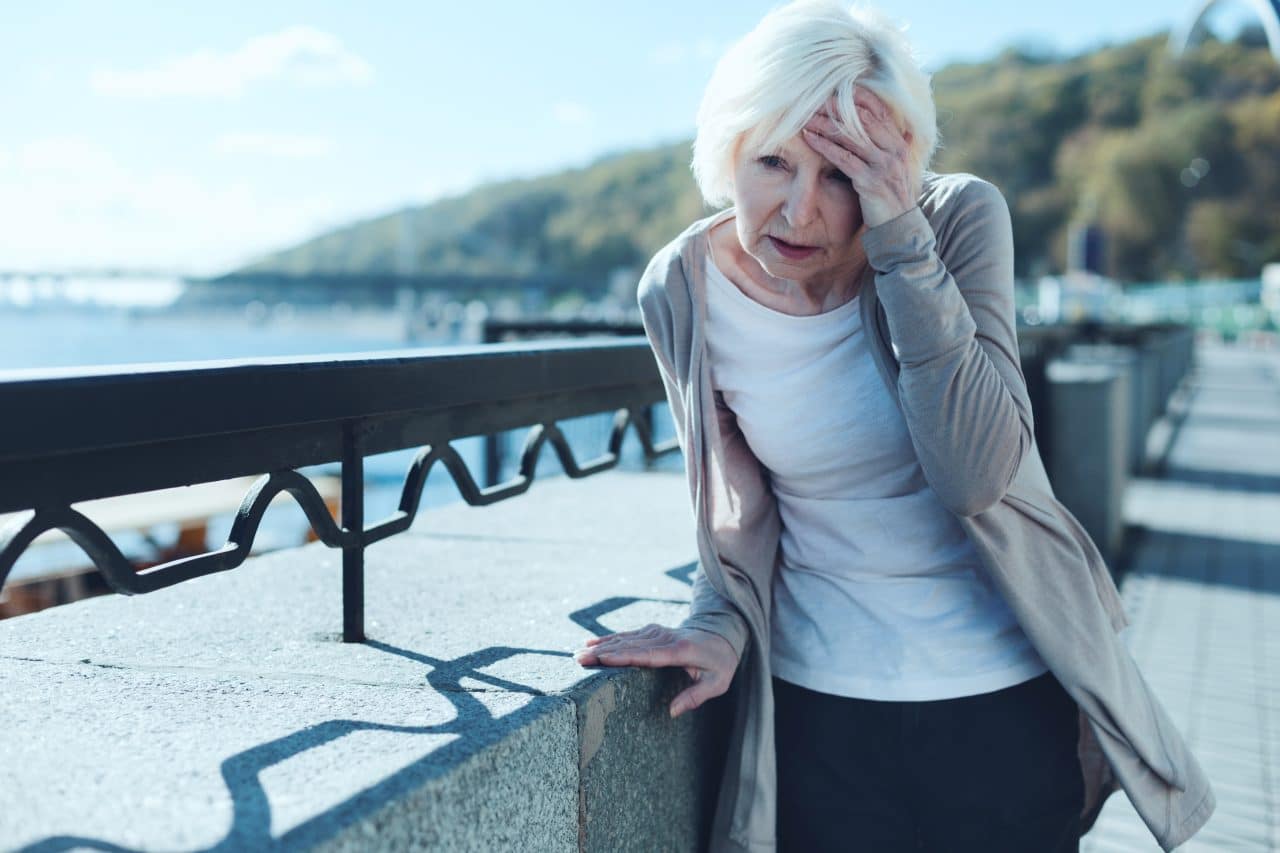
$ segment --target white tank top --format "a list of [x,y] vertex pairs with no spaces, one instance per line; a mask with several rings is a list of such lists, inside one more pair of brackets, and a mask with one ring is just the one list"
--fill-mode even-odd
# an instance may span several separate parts
[[745,295],[707,256],[707,343],[713,389],[721,391],[752,451],[767,469],[781,518],[780,560],[772,582],[771,665],[777,677],[823,693],[880,700],[934,700],[988,692],[1020,683],[1047,670],[989,577],[966,533],[924,479],[904,419],[872,361],[859,312],[860,296],[830,311],[808,317],[777,312]]

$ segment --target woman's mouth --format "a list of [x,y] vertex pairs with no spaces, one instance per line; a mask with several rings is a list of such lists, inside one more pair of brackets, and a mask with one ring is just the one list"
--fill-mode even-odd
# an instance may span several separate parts
[[793,260],[800,260],[809,256],[818,251],[818,247],[798,245],[789,243],[773,236],[767,237],[779,254],[788,259]]

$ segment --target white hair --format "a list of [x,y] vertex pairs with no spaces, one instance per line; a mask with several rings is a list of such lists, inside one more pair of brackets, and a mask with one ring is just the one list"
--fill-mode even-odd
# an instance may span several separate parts
[[706,203],[716,207],[732,201],[734,162],[740,147],[759,153],[774,152],[795,135],[834,92],[837,98],[836,122],[852,137],[866,139],[853,99],[855,83],[877,94],[888,106],[899,128],[911,130],[910,152],[918,176],[927,168],[939,141],[929,76],[920,66],[902,30],[878,11],[860,2],[850,7],[837,0],[797,0],[768,13],[753,30],[729,48],[717,63],[698,110],[692,169]]

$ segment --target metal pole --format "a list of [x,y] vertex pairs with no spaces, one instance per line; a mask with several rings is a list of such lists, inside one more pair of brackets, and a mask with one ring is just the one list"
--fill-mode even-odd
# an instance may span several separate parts
[[[502,434],[491,433],[484,436],[483,445],[483,486],[487,487],[496,485],[499,481],[503,462]],[[500,342],[502,336],[502,332],[497,321],[492,318],[486,318],[482,328],[482,343],[489,344]]]
[[[642,407],[640,416],[651,443],[656,443],[655,430],[655,420],[654,405],[650,404]],[[645,470],[652,469],[655,463],[655,458],[646,454],[644,458],[644,466]]]
[[348,421],[343,424],[341,519],[341,528],[357,537],[354,544],[343,547],[343,642],[354,643],[364,641],[364,590],[363,585],[364,565],[363,524],[364,497],[363,492],[363,458],[358,442],[356,422]]
[[484,436],[484,486],[493,486],[499,482],[503,465],[503,441],[504,435],[500,433],[495,433]]

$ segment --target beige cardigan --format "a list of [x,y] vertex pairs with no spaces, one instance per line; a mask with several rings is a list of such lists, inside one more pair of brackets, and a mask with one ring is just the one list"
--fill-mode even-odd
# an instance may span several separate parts
[[[1127,624],[1109,569],[1085,531],[1052,492],[1033,434],[1032,415],[1019,360],[1015,327],[1012,236],[1008,207],[995,186],[971,175],[927,173],[917,208],[863,233],[863,244],[870,263],[862,284],[861,315],[878,371],[904,414],[923,472],[945,506],[956,515],[1031,642],[1081,710],[1079,746],[1086,790],[1081,833],[1091,827],[1106,797],[1121,786],[1162,848],[1169,851],[1196,832],[1214,810],[1215,798],[1206,776],[1116,633]],[[730,411],[712,390],[705,344],[705,262],[708,228],[733,214],[731,210],[698,221],[653,257],[637,289],[644,326],[659,366],[682,450],[695,515],[700,566],[695,576],[691,613],[682,625],[713,632],[729,640],[741,657],[731,690],[734,723],[713,826],[713,851],[775,851],[776,779],[769,644],[772,576],[777,559],[780,523],[767,472],[751,452]]]

